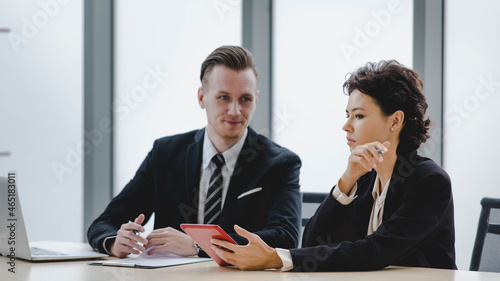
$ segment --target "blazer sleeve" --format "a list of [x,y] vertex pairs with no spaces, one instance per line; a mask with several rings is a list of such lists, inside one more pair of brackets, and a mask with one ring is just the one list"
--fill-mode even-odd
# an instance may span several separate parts
[[[422,246],[430,240],[435,238],[442,224],[453,224],[452,199],[450,180],[445,173],[419,173],[410,180],[405,181],[397,188],[404,188],[400,204],[392,215],[384,221],[374,233],[359,239],[343,240],[338,240],[339,230],[332,225],[332,218],[339,208],[336,200],[327,198],[322,204],[306,231],[305,238],[309,247],[290,250],[294,266],[294,271],[338,271],[375,270],[383,268],[418,252]],[[351,221],[347,216],[345,221]]]
[[[273,184],[274,192],[267,212],[265,225],[262,229],[254,232],[258,235],[270,246],[280,248],[293,248],[298,246],[301,214],[301,198],[299,180],[299,176],[301,165],[300,158],[295,154],[291,152],[287,152],[285,157],[280,161],[276,167],[266,172],[274,179]],[[240,244],[245,244],[249,242],[244,238],[235,234],[233,238]]]
[[154,142],[153,148],[148,154],[133,178],[116,197],[113,198],[104,211],[91,225],[88,230],[87,235],[89,243],[93,249],[100,251],[98,252],[106,253],[102,244],[106,237],[115,236],[122,224],[135,219],[139,214],[143,213],[146,217],[145,222],[148,221],[153,211],[151,202],[154,202],[153,174],[153,170],[158,140]]
[[[332,245],[336,245],[341,241],[349,240],[353,242],[356,236],[354,226],[350,224],[350,219],[352,216],[354,204],[344,205],[337,201],[331,194],[335,185],[310,219],[304,230],[302,241],[302,247],[307,247],[325,244]],[[326,225],[325,222],[329,222]]]

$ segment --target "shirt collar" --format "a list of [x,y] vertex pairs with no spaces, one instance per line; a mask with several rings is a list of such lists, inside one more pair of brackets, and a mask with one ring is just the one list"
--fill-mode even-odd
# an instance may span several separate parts
[[[248,133],[248,127],[244,133],[240,140],[230,148],[223,152],[222,153],[223,157],[224,155],[225,164],[229,170],[229,171],[233,171],[236,164],[237,159],[241,150],[243,146]],[[212,159],[218,152],[211,141],[208,136],[207,129],[205,129],[203,146],[203,150],[202,169],[206,169],[210,164]]]
[[385,198],[387,194],[387,190],[388,190],[391,179],[389,179],[381,193],[380,192],[380,182],[378,174],[377,173],[374,186],[372,191],[372,195],[374,199],[375,200],[379,199],[380,200],[383,202],[385,201]]

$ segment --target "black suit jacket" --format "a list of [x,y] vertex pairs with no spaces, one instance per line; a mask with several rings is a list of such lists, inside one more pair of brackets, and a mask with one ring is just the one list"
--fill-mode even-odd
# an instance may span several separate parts
[[[299,173],[301,162],[298,156],[287,149],[279,146],[248,127],[248,134],[237,161],[228,189],[221,215],[219,224],[239,244],[246,244],[248,240],[234,233],[234,223],[259,235],[269,246],[286,248],[297,247],[301,212],[301,198],[299,190]],[[197,223],[199,187],[204,135],[205,130],[201,129],[183,134],[158,139],[133,178],[125,187],[110,203],[102,214],[93,222],[88,231],[88,241],[93,248],[103,252],[102,241],[107,237],[115,235],[122,224],[135,219],[139,214],[144,213],[147,221],[154,212],[155,214],[154,228],[172,227],[180,230],[180,223]],[[240,194],[259,187],[263,190],[237,199]]]
[[369,172],[358,179],[357,198],[350,204],[345,206],[341,204],[330,195],[325,199],[309,222],[304,231],[303,248],[290,250],[295,271],[339,271],[372,270],[380,269],[390,265],[456,269],[454,244],[455,240],[453,200],[450,180],[446,172],[430,159],[417,156],[415,151],[408,155],[398,157],[391,179],[385,202],[382,223],[374,233],[367,236],[368,225],[374,201],[371,194],[376,176],[376,171]]

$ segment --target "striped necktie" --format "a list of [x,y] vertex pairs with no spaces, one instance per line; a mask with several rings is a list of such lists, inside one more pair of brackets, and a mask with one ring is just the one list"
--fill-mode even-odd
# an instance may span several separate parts
[[217,154],[211,159],[216,166],[216,168],[210,179],[208,192],[207,194],[207,198],[205,202],[204,223],[207,224],[217,224],[218,222],[222,207],[222,190],[223,182],[222,171],[222,167],[225,162],[224,158],[222,154]]

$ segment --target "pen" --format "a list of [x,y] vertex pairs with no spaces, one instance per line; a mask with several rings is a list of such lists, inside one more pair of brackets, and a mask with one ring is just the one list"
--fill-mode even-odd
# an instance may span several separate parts
[[103,266],[111,266],[128,267],[135,267],[139,264],[133,263],[117,262],[113,262],[107,261],[102,263]]
[[[134,229],[133,231],[135,235],[139,236],[140,235],[139,231],[138,231]],[[131,223],[133,222],[129,220],[129,223]]]

